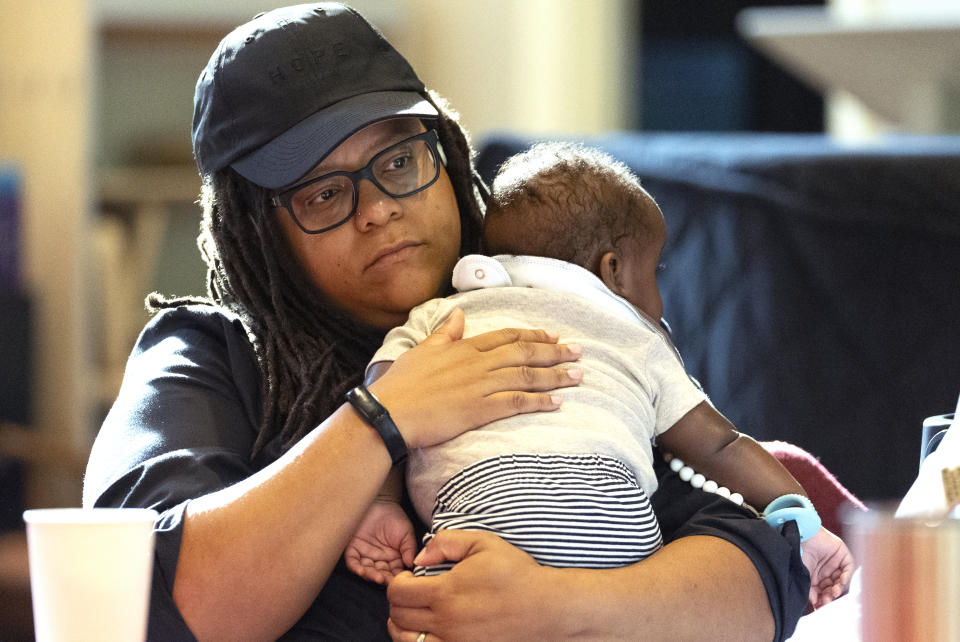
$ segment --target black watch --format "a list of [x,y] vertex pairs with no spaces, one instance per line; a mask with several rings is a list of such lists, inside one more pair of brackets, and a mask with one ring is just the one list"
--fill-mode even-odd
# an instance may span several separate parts
[[365,422],[377,431],[384,443],[390,455],[394,465],[402,462],[406,459],[408,451],[405,441],[387,410],[373,394],[365,386],[360,385],[347,392],[346,399]]

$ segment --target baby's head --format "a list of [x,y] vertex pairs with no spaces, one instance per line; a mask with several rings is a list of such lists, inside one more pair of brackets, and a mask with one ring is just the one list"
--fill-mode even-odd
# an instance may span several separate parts
[[657,321],[662,316],[662,304],[656,281],[656,272],[667,234],[661,210],[625,165],[599,150],[572,143],[542,143],[507,160],[495,178],[484,224],[484,240],[487,253],[543,256],[577,264],[594,273],[613,291]]

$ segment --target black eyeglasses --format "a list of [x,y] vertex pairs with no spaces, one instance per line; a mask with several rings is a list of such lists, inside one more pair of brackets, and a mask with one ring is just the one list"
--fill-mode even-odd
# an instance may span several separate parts
[[384,193],[394,198],[408,197],[427,189],[437,180],[444,158],[436,130],[429,130],[399,142],[377,153],[366,166],[355,171],[337,171],[297,184],[273,195],[270,200],[271,205],[285,208],[302,231],[308,234],[318,234],[334,229],[350,220],[357,210],[359,180],[367,179]]

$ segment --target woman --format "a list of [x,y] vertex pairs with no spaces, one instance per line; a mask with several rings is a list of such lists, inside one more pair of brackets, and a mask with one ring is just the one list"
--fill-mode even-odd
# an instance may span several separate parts
[[[198,80],[193,129],[194,152],[204,182],[201,250],[208,264],[210,301],[152,301],[166,308],[149,323],[132,354],[121,391],[95,443],[85,481],[85,506],[151,506],[160,510],[150,624],[151,639],[215,638],[362,639],[433,640],[469,637],[522,638],[686,636],[770,639],[791,631],[807,594],[795,533],[782,537],[757,520],[665,480],[661,524],[682,537],[640,565],[611,571],[544,569],[504,541],[471,531],[438,535],[422,556],[463,561],[443,578],[398,577],[390,588],[390,622],[383,592],[345,572],[339,558],[359,519],[404,449],[432,445],[502,416],[557,408],[560,398],[545,391],[577,384],[576,351],[545,331],[506,330],[461,341],[462,316],[453,316],[440,331],[396,362],[387,375],[343,403],[387,329],[402,322],[413,305],[445,292],[453,264],[461,254],[476,250],[482,202],[465,134],[437,97],[428,93],[405,60],[355,12],[333,3],[292,7],[263,14],[225,37]],[[392,425],[375,412],[388,408]]]

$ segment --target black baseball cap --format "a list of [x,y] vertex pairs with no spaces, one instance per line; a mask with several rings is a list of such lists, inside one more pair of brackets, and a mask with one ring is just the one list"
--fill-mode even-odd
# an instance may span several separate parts
[[194,154],[200,173],[207,176],[229,165],[248,180],[268,189],[283,187],[298,180],[344,140],[370,123],[398,116],[438,117],[437,109],[425,98],[425,87],[406,60],[389,44],[379,31],[353,9],[339,3],[317,3],[280,8],[258,15],[223,38],[199,77],[195,91],[192,135]]

